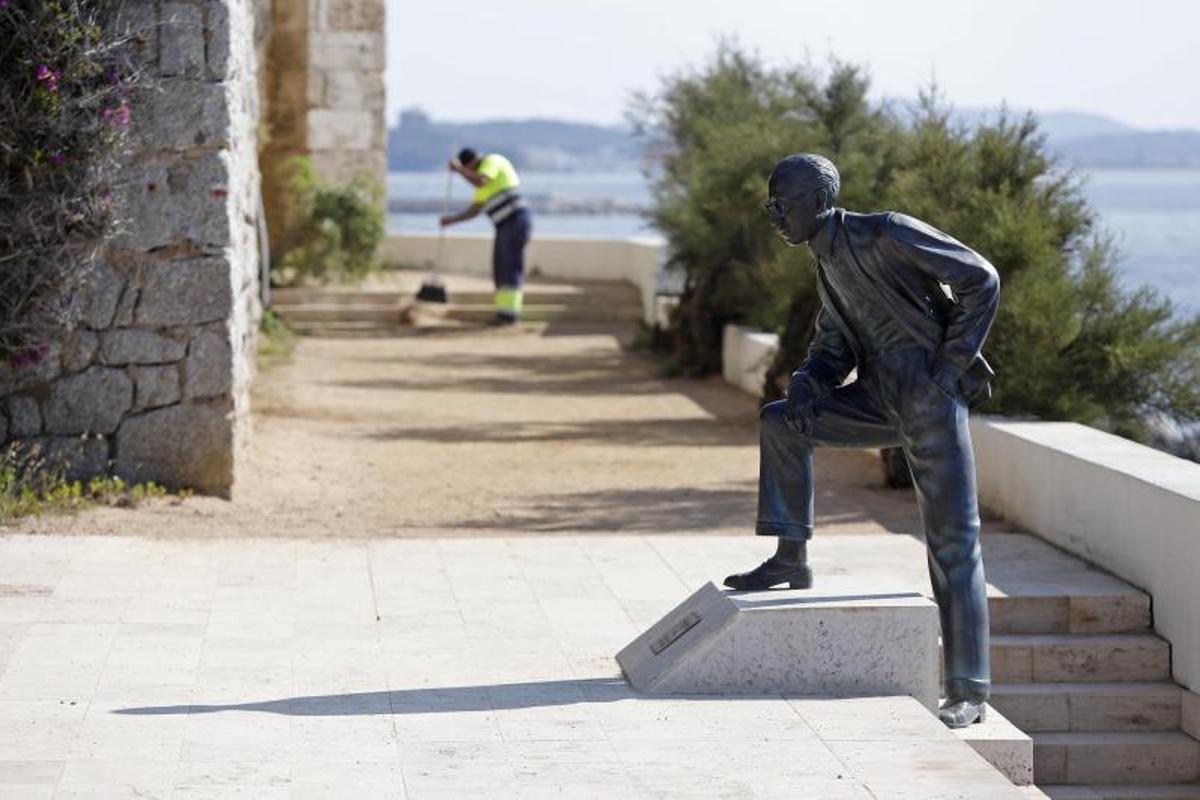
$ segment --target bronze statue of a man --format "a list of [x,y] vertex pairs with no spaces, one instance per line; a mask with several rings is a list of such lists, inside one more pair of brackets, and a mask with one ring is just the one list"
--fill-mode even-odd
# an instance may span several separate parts
[[[791,377],[786,399],[765,405],[760,414],[761,458],[756,534],[779,537],[776,553],[753,571],[727,577],[725,585],[738,590],[766,589],[783,584],[802,589],[813,585],[805,548],[813,530],[813,448],[818,447],[902,447],[911,470],[925,533],[932,586],[940,611],[944,658],[945,700],[939,717],[952,728],[982,721],[990,687],[988,615],[972,448],[968,428],[968,402],[988,394],[991,371],[980,352],[998,308],[999,280],[995,268],[970,248],[916,219],[897,213],[856,214],[834,207],[841,181],[834,165],[822,156],[803,154],[782,159],[770,176],[767,213],[790,246],[805,243],[815,257],[821,306],[806,360]],[[842,385],[855,367],[858,380]]]

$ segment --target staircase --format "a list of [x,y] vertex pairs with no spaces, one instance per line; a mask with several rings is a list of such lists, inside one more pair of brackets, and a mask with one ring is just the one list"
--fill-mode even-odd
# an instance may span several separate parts
[[[272,292],[272,308],[298,333],[317,336],[383,336],[395,334],[417,322],[433,322],[451,327],[477,325],[491,319],[495,313],[491,284],[481,279],[464,276],[445,276],[450,302],[446,304],[416,303],[415,298],[421,275],[412,273],[402,273],[388,284],[354,288],[309,288],[277,289]],[[611,323],[632,323],[642,319],[641,298],[635,287],[623,282],[582,282],[574,284],[531,282],[526,286],[522,319],[531,322]]]
[[993,706],[1034,740],[1034,783],[1053,800],[1200,800],[1200,743],[1181,730],[1182,689],[1170,680],[1170,645],[1152,632],[1149,596],[1111,577],[1094,570],[1081,585],[1074,579],[1054,583],[1026,575],[1002,596],[991,597]]

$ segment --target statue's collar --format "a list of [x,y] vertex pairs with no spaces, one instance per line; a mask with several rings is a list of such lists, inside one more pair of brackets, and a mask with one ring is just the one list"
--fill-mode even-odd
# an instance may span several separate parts
[[809,240],[808,245],[813,254],[818,257],[829,257],[833,254],[839,220],[843,210],[836,208],[827,213],[826,218],[816,234]]

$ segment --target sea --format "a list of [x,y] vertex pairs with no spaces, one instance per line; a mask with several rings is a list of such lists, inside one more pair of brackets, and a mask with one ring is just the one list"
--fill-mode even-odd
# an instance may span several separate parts
[[[1110,233],[1118,250],[1122,283],[1128,287],[1147,285],[1172,299],[1181,314],[1193,315],[1200,312],[1200,168],[1160,169],[1096,169],[1079,169],[1085,195],[1099,215],[1103,229]],[[651,196],[643,174],[632,171],[601,173],[556,173],[522,172],[524,192],[565,201],[568,207],[585,207],[598,201],[617,201],[620,207],[647,206]],[[573,213],[535,214],[534,234],[599,238],[653,237],[659,235],[642,216],[627,211],[619,213]],[[441,203],[448,188],[446,171],[392,173],[387,177],[390,198]],[[391,213],[387,222],[390,233],[437,232],[436,213]],[[470,202],[470,187],[457,177],[449,182],[450,208],[461,208]],[[456,232],[490,233],[490,223],[483,217],[455,227]]]

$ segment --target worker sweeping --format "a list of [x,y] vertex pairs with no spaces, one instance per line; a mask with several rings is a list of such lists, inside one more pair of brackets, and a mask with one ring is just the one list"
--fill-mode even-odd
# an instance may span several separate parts
[[464,147],[448,167],[476,187],[471,205],[461,212],[440,216],[440,223],[443,227],[471,219],[483,212],[488,215],[496,229],[493,251],[493,270],[496,314],[491,325],[512,325],[520,319],[523,297],[524,251],[530,237],[531,219],[527,205],[517,190],[520,182],[516,170],[508,159],[496,153],[481,157],[472,149]]

